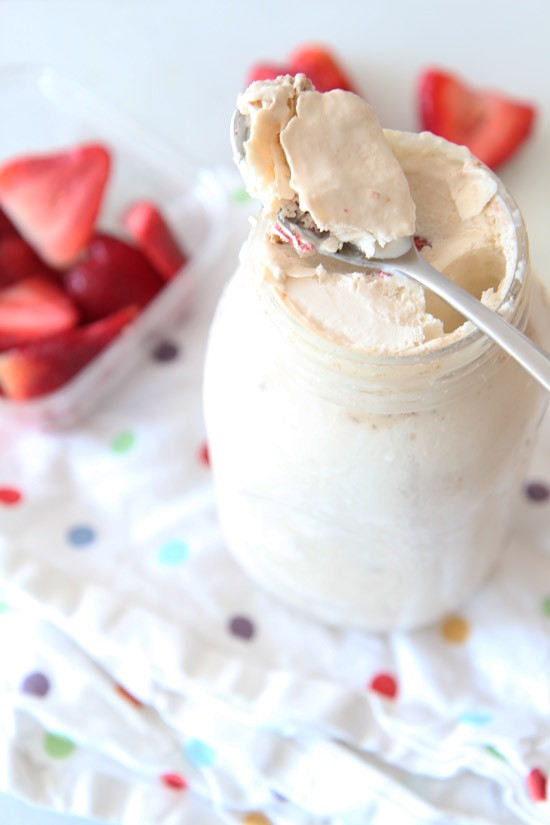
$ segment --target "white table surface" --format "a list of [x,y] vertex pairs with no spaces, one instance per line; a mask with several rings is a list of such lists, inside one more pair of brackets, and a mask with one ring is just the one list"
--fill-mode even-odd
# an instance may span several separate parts
[[[420,69],[435,64],[458,72],[474,85],[498,88],[538,104],[540,115],[535,136],[501,174],[523,211],[530,231],[532,258],[538,270],[550,281],[545,269],[550,257],[550,233],[547,228],[550,187],[550,47],[550,5],[542,0],[524,0],[521,4],[507,0],[321,0],[271,4],[258,0],[95,0],[0,0],[0,68],[22,61],[55,66],[109,102],[118,105],[181,150],[206,165],[230,162],[228,126],[235,99],[251,63],[262,58],[281,63],[293,47],[304,42],[322,42],[332,46],[368,100],[375,106],[385,127],[417,129],[414,89]],[[0,822],[6,825],[50,825],[83,821],[34,810],[9,797],[0,797]]]

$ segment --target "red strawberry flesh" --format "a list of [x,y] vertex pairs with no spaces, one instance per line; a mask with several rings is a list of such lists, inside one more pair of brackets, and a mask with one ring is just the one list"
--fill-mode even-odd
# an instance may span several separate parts
[[248,84],[258,80],[271,80],[281,75],[305,73],[314,85],[317,91],[324,92],[339,89],[356,92],[355,86],[343,68],[330,50],[323,46],[317,45],[304,45],[295,49],[286,65],[267,62],[258,62],[251,67],[247,77]]
[[140,201],[131,206],[124,215],[123,221],[126,228],[138,246],[154,268],[164,280],[171,280],[185,264],[187,259],[162,214],[155,205],[147,201]]
[[473,90],[452,74],[435,69],[429,69],[420,77],[419,96],[422,128],[455,143],[467,146],[474,155],[494,170],[511,158],[530,135],[536,118],[536,110],[532,105],[509,98],[498,92]]
[[304,45],[295,49],[291,56],[290,62],[291,74],[305,73],[319,92],[327,92],[335,89],[356,92],[354,85],[349,77],[332,53],[325,47],[317,45]]
[[0,384],[6,396],[13,400],[26,400],[43,396],[55,391],[64,385],[95,358],[105,347],[113,341],[138,312],[137,307],[126,307],[113,315],[89,325],[70,330],[45,339],[23,345],[0,356]]
[[65,275],[65,288],[67,293],[79,307],[85,320],[92,321],[105,317],[122,308],[131,305],[142,308],[153,299],[163,286],[163,281],[144,256],[138,249],[117,238],[103,234],[94,236],[89,246],[87,256]]
[[0,168],[0,205],[19,231],[46,262],[56,267],[64,267],[74,262],[88,243],[93,231],[102,201],[110,170],[110,152],[101,144],[86,144],[60,152],[22,157],[4,163]]
[[7,235],[17,235],[17,231],[5,213],[0,208],[0,238],[1,238]]
[[46,278],[38,276],[22,280],[0,291],[0,351],[23,343],[54,334],[75,327],[78,321],[78,312],[72,301],[61,289]]
[[39,275],[50,278],[54,282],[59,280],[57,273],[45,265],[26,241],[16,234],[9,234],[0,237],[0,289],[28,277]]
[[249,71],[247,78],[247,85],[255,81],[273,80],[282,75],[293,74],[291,67],[278,64],[274,64],[265,62],[260,62],[253,65]]

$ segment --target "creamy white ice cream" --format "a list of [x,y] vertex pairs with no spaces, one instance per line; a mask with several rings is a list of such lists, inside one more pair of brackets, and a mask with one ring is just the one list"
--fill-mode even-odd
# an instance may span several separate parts
[[238,108],[250,121],[250,136],[245,146],[246,155],[241,170],[250,193],[262,200],[266,212],[273,217],[281,207],[293,212],[293,205],[310,217],[319,229],[329,231],[335,240],[335,247],[344,242],[354,242],[369,258],[392,242],[397,250],[404,247],[398,243],[414,233],[415,208],[405,176],[382,132],[377,116],[371,106],[355,94],[338,89],[324,94],[316,92],[304,75],[280,77],[276,81],[254,82],[238,100]]
[[[305,322],[338,343],[371,351],[394,353],[428,344],[433,347],[464,323],[461,315],[408,279],[353,272],[317,256],[303,257],[280,243],[272,231],[278,212],[302,213],[321,230],[329,231],[332,249],[349,240],[371,258],[383,252],[401,253],[403,241],[414,235],[430,263],[495,309],[500,304],[515,271],[517,256],[513,219],[497,197],[497,179],[463,147],[456,146],[428,133],[416,135],[382,130],[372,107],[356,95],[339,90],[325,94],[316,93],[303,75],[253,84],[239,99],[239,110],[250,119],[250,134],[241,171],[251,193],[263,201],[265,242],[256,243],[253,255],[265,278],[279,281],[281,297]],[[472,329],[468,324],[453,337],[456,338]]]

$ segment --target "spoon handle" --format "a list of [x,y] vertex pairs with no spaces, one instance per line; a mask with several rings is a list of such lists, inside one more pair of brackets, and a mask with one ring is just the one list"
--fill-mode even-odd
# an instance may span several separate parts
[[520,331],[501,316],[483,304],[475,297],[434,268],[412,249],[399,263],[393,261],[390,268],[384,261],[384,270],[393,269],[411,277],[436,294],[472,322],[518,362],[548,391],[550,391],[550,356]]

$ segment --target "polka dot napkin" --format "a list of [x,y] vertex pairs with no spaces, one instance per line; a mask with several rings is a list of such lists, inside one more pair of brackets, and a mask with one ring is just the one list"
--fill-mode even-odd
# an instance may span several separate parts
[[327,629],[288,610],[255,587],[227,554],[217,523],[201,409],[201,373],[207,333],[216,300],[236,258],[251,207],[229,173],[223,178],[234,202],[229,214],[232,230],[225,256],[200,287],[193,312],[179,329],[162,331],[141,367],[101,408],[72,431],[49,435],[4,425],[0,430],[0,657],[0,722],[3,733],[0,788],[54,808],[116,822],[166,824],[231,822],[252,825],[286,823],[439,823],[548,821],[547,778],[550,766],[550,420],[545,420],[534,460],[519,497],[515,533],[492,580],[470,603],[429,630],[382,637]]

